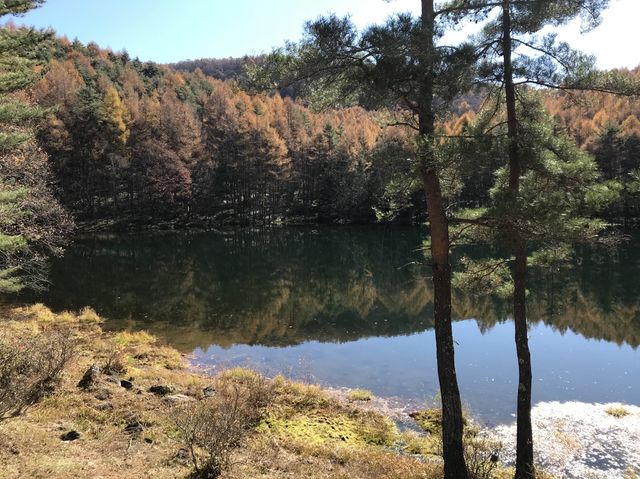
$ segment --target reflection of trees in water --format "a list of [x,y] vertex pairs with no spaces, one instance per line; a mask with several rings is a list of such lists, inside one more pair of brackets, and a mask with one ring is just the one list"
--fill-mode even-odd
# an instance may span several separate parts
[[[89,303],[105,316],[116,319],[114,326],[144,327],[187,350],[198,346],[244,344],[289,345],[309,340],[330,341],[348,341],[371,336],[389,336],[419,332],[431,327],[432,291],[418,249],[422,233],[416,229],[393,229],[342,227],[313,230],[293,228],[227,235],[211,234],[191,234],[121,237],[109,239],[96,238],[79,243],[54,269],[54,285],[46,300],[56,308],[77,308]],[[575,268],[552,274],[539,274],[532,277],[532,289],[529,297],[531,321],[545,321],[561,331],[572,330],[585,336],[638,346],[640,342],[640,307],[637,299],[640,287],[632,275],[639,265],[640,244],[635,243],[615,253],[590,250],[581,251]],[[453,302],[455,318],[475,318],[484,332],[509,316],[509,304],[491,297],[478,298],[456,293]]]
[[612,304],[606,308],[600,305],[594,300],[593,296],[589,296],[579,289],[573,287],[564,289],[566,293],[566,297],[559,301],[553,315],[549,315],[548,311],[543,309],[548,305],[544,300],[538,301],[533,301],[530,315],[534,320],[538,318],[562,332],[570,330],[588,338],[602,339],[619,344],[628,344],[634,347],[640,345],[640,304]]
[[420,265],[402,266],[422,258],[415,246],[420,244],[420,233],[417,229],[389,230],[366,228],[323,228],[320,234],[308,229],[285,229],[264,233],[170,235],[87,240],[79,243],[54,269],[54,285],[46,300],[56,308],[76,308],[90,303],[107,317],[135,321],[145,320],[144,326],[161,334],[174,336],[181,342],[204,346],[213,343],[227,345],[238,343],[284,345],[311,339],[326,341],[346,341],[365,336],[395,335],[425,330],[425,318],[430,318],[431,290],[420,273]]
[[[578,250],[574,262],[571,266],[555,272],[543,271],[532,272],[528,302],[528,316],[531,323],[543,323],[562,333],[570,331],[591,339],[599,339],[635,347],[640,346],[640,282],[636,279],[640,267],[640,236],[618,249],[591,247]],[[465,316],[479,318],[480,327],[489,328],[509,315],[509,304],[495,300],[475,316]],[[471,305],[471,311],[482,304]],[[460,298],[464,303],[466,298]]]
[[589,338],[602,339],[619,344],[628,344],[634,347],[640,346],[640,282],[637,277],[640,266],[640,237],[635,237],[629,243],[618,249],[600,248],[585,248],[579,251],[574,266],[558,272],[539,274],[534,277],[530,301],[530,317],[534,320],[541,320],[562,332],[570,330]]

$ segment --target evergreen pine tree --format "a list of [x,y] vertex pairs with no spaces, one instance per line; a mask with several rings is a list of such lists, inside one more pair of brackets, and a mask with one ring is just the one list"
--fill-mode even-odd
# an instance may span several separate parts
[[[608,4],[608,0],[572,0],[551,2],[540,0],[455,0],[442,7],[454,22],[466,17],[488,22],[477,39],[478,79],[493,93],[494,105],[485,118],[486,129],[475,133],[486,141],[495,142],[497,130],[504,136],[499,151],[503,153],[504,165],[499,171],[488,210],[475,210],[459,220],[470,225],[480,225],[495,228],[489,235],[502,242],[513,255],[505,262],[499,261],[481,265],[468,265],[468,270],[482,278],[510,277],[519,375],[517,398],[517,440],[516,479],[535,478],[531,413],[532,371],[527,329],[526,295],[528,258],[534,248],[547,244],[556,253],[572,242],[593,239],[603,227],[603,223],[592,218],[593,211],[615,196],[618,188],[599,183],[594,162],[565,140],[561,143],[552,142],[554,135],[559,142],[563,135],[552,127],[531,91],[531,85],[568,90],[589,90],[628,94],[638,90],[618,74],[602,74],[595,69],[593,59],[571,49],[566,43],[558,42],[555,33],[539,37],[539,32],[547,25],[559,26],[580,15],[584,28],[597,25],[600,13]],[[538,253],[536,257],[549,259],[550,253]]]
[[[46,59],[49,33],[26,29],[18,29],[8,25],[0,30],[0,292],[16,292],[26,287],[39,288],[46,282],[45,269],[47,254],[59,252],[71,222],[51,193],[51,178],[46,156],[37,148],[34,139],[34,125],[43,117],[44,112],[27,101],[25,90],[37,80],[36,66]],[[38,0],[10,0],[0,2],[0,17],[11,14],[21,14],[43,3]]]

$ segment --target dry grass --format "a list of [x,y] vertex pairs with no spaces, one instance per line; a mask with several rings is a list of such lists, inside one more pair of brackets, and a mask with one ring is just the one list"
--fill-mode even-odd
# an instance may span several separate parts
[[152,345],[156,342],[156,338],[147,332],[145,331],[138,331],[134,332],[128,331],[123,331],[114,335],[112,341],[116,345],[122,347],[130,347],[146,345]]
[[[170,407],[165,399],[145,392],[152,384],[176,383],[181,392],[200,395],[206,380],[183,370],[169,369],[166,365],[185,367],[185,362],[173,349],[162,347],[148,348],[150,341],[140,341],[140,335],[133,335],[136,339],[128,338],[127,346],[118,346],[118,353],[126,368],[123,378],[132,379],[136,389],[128,391],[107,375],[93,390],[83,391],[76,386],[86,370],[94,363],[104,365],[111,358],[113,363],[114,346],[123,342],[112,334],[102,332],[95,317],[86,309],[78,314],[64,313],[57,315],[40,305],[15,310],[0,319],[0,330],[7,335],[22,335],[26,331],[36,334],[65,331],[76,343],[76,354],[65,369],[58,391],[31,407],[24,415],[3,421],[0,425],[0,478],[48,478],[89,477],[119,478],[140,477],[172,478],[185,476],[192,470],[187,461],[175,457],[182,444],[178,432],[169,415]],[[80,439],[66,443],[60,439],[61,434],[72,430],[80,432]],[[144,426],[142,431],[129,434],[123,429],[133,422],[139,422]],[[139,353],[144,353],[142,359],[133,358]],[[144,351],[138,351],[136,344],[143,346]],[[105,400],[96,399],[100,394],[104,394]]]
[[14,319],[26,321],[32,321],[41,325],[54,325],[59,326],[65,324],[100,324],[102,320],[93,309],[86,307],[76,314],[67,311],[60,313],[55,313],[42,304],[38,303],[33,305],[13,309],[11,313]]
[[353,402],[360,401],[366,402],[367,401],[371,401],[373,398],[373,394],[371,391],[363,389],[356,389],[351,391],[348,396],[348,400]]
[[621,406],[612,406],[605,410],[607,414],[619,419],[627,416],[631,414],[628,410]]
[[[203,418],[199,413],[212,414],[211,403],[226,409],[224,398],[233,399],[232,391],[243,391],[242,398],[251,398],[252,407],[241,407],[242,434],[231,437],[224,446],[228,468],[220,477],[279,479],[302,477],[313,479],[336,478],[357,478],[437,479],[443,476],[438,441],[428,435],[399,433],[394,423],[381,414],[360,409],[353,403],[340,401],[325,394],[319,387],[287,381],[282,376],[266,381],[254,372],[239,368],[228,370],[213,378],[192,373],[183,357],[173,349],[162,345],[150,334],[129,332],[111,333],[101,331],[99,318],[91,310],[57,315],[40,305],[5,313],[0,320],[0,332],[18,337],[64,330],[76,343],[76,353],[65,370],[58,390],[32,407],[23,415],[0,422],[0,478],[47,478],[92,477],[109,479],[139,477],[167,478],[188,477],[194,471],[187,447],[189,428],[180,417]],[[85,390],[76,386],[91,365],[97,365],[101,372],[95,383]],[[153,385],[162,385],[177,393],[165,397],[148,391]],[[194,448],[200,459],[208,457],[207,444],[201,441]],[[62,441],[61,434],[76,430],[81,436],[75,441]],[[254,402],[256,391],[269,390],[269,400]],[[129,380],[134,387],[126,389],[120,385],[119,379]],[[217,415],[218,426],[225,422]]]

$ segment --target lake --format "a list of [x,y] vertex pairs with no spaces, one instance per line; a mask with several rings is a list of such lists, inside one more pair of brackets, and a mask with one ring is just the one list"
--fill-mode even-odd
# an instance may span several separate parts
[[[55,309],[78,309],[88,304],[108,319],[107,328],[146,329],[185,353],[192,353],[195,364],[222,366],[250,365],[271,375],[278,373],[335,387],[366,388],[378,395],[416,403],[433,404],[438,392],[432,312],[432,290],[421,246],[425,231],[419,227],[344,227],[290,228],[232,233],[174,233],[92,237],[79,240],[52,267],[52,289],[37,299]],[[534,378],[533,401],[623,402],[640,405],[640,285],[640,235],[616,250],[581,248],[569,268],[561,271],[531,274],[529,312]],[[456,292],[453,301],[457,369],[463,401],[473,415],[488,426],[514,420],[517,368],[508,302],[488,297],[472,297]]]

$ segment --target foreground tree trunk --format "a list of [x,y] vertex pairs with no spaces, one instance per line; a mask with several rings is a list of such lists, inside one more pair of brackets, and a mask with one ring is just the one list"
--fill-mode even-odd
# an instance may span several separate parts
[[526,314],[526,282],[527,260],[526,244],[521,240],[516,248],[513,272],[514,280],[514,296],[513,306],[514,310],[515,338],[518,362],[519,380],[517,398],[517,437],[515,479],[531,479],[535,478],[531,413],[532,369],[528,338],[528,332]]
[[439,179],[435,172],[427,170],[423,174],[423,179],[427,203],[431,234],[431,246],[432,276],[434,288],[434,311],[438,377],[439,379],[442,407],[443,452],[445,479],[465,479],[469,477],[465,462],[463,440],[463,423],[461,402],[455,367],[454,345],[451,321],[451,270],[449,258],[449,244],[448,223],[442,203]]
[[444,474],[445,479],[467,479],[469,475],[465,462],[463,440],[463,422],[461,402],[455,367],[454,345],[451,320],[451,270],[449,254],[450,245],[448,221],[443,201],[440,181],[433,157],[433,142],[435,129],[433,107],[433,76],[431,63],[434,47],[434,0],[422,0],[422,19],[424,39],[423,65],[425,74],[422,83],[419,112],[420,134],[420,164],[427,205],[431,234],[431,248],[432,274],[434,289],[434,315],[438,373],[442,405],[442,414]]
[[[513,304],[513,312],[515,327],[515,337],[519,376],[517,399],[517,435],[515,479],[533,479],[535,475],[533,460],[533,445],[531,415],[532,368],[529,348],[526,311],[527,244],[516,228],[512,227],[509,232],[514,255],[514,260],[512,270],[514,283]],[[522,167],[520,159],[515,87],[513,78],[510,0],[503,0],[502,41],[504,64],[504,76],[509,144],[509,188],[512,203],[517,205]]]

